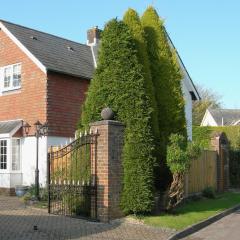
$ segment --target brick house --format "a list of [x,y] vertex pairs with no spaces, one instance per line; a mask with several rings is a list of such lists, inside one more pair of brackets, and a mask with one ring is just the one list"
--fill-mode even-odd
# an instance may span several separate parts
[[[46,178],[46,155],[48,146],[53,145],[65,144],[73,138],[80,113],[80,107],[84,100],[87,89],[94,70],[95,55],[93,58],[93,53],[96,52],[95,46],[97,42],[93,35],[99,31],[93,28],[88,34],[89,38],[89,45],[81,44],[45,33],[0,20],[0,130],[0,188],[4,189],[8,189],[12,188],[16,185],[23,184],[29,185],[34,182],[34,177],[36,153],[36,143],[34,123],[38,120],[42,123],[48,122],[49,128],[49,132],[48,136],[39,138],[39,161],[40,183],[44,185]],[[31,127],[27,136],[22,127],[24,123],[28,123]]]
[[[74,135],[80,114],[80,108],[84,100],[86,92],[96,66],[97,52],[97,48],[99,40],[99,31],[96,27],[88,31],[88,40],[87,44],[81,44],[49,34],[0,20],[0,190],[7,190],[12,189],[17,185],[29,185],[34,183],[34,176],[36,156],[36,141],[34,123],[39,120],[42,123],[48,122],[49,128],[49,134],[40,138],[39,147],[39,162],[40,184],[44,185],[46,181],[47,157],[47,150],[49,146],[65,144],[71,141]],[[198,100],[199,96],[179,56],[179,60],[184,73],[183,89],[186,99],[186,115],[188,123],[188,130],[189,138],[191,138],[192,106],[192,100]],[[28,123],[31,127],[27,135],[23,127],[23,123]]]

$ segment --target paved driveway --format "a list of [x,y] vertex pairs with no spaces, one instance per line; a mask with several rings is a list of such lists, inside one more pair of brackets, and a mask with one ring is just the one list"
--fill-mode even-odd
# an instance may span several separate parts
[[185,238],[187,240],[239,240],[240,238],[240,210],[234,213],[229,215],[214,223],[194,234],[189,237]]
[[[40,210],[27,207],[14,197],[4,197],[0,196],[0,240],[40,240],[59,239],[63,240],[67,239],[101,240],[103,239],[108,240],[165,240],[171,233],[156,228],[144,226],[140,224],[126,223],[120,221],[116,221],[110,224],[96,223],[90,222],[83,220],[60,216],[48,215],[45,210]],[[38,230],[33,229],[34,225],[38,226]]]

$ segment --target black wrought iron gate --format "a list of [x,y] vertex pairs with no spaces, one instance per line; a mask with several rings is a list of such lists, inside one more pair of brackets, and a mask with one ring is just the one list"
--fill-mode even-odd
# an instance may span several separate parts
[[96,151],[97,145],[97,134],[90,133],[82,136],[63,148],[55,147],[51,147],[48,156],[48,212],[53,214],[85,217],[93,219],[97,219],[97,187],[96,183],[97,179]]

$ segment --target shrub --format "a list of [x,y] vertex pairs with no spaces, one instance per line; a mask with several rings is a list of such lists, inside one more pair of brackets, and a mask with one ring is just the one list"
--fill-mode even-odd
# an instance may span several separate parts
[[216,196],[215,191],[213,187],[207,187],[202,191],[202,195],[207,198],[214,199]]
[[170,137],[170,143],[167,149],[167,164],[170,170],[173,175],[173,180],[170,187],[169,192],[169,197],[168,210],[172,209],[181,203],[183,199],[184,189],[184,179],[185,173],[189,170],[192,160],[197,158],[200,153],[200,149],[198,145],[191,142],[187,142],[185,137],[181,135],[177,134],[172,134]]
[[107,106],[111,108],[115,114],[115,119],[124,123],[126,127],[124,136],[123,159],[123,189],[121,197],[121,206],[124,212],[150,212],[153,204],[153,167],[154,163],[153,152],[154,149],[150,118],[153,109],[151,108],[149,99],[146,92],[142,69],[142,65],[138,61],[136,45],[129,29],[122,21],[117,21],[115,18],[107,23],[102,33],[102,37],[98,60],[98,65],[87,94],[87,97],[82,110],[81,118],[79,124],[79,128],[88,128],[90,123],[101,119],[100,114],[102,109]]
[[160,153],[160,166],[158,174],[158,188],[163,189],[171,183],[171,175],[166,165],[166,150],[169,140],[170,134],[177,133],[186,136],[186,127],[185,112],[184,108],[185,104],[182,89],[182,76],[181,69],[178,63],[176,53],[169,44],[169,40],[165,30],[163,20],[158,15],[156,11],[153,7],[148,7],[141,19],[146,36],[148,53],[150,61],[150,69],[151,69],[153,85],[155,89],[156,98],[157,104],[158,120],[160,135],[160,147],[158,150]]
[[131,32],[133,39],[134,39],[137,50],[138,61],[142,64],[143,68],[143,73],[146,91],[147,94],[150,100],[150,104],[153,110],[155,111],[152,111],[151,116],[151,121],[153,133],[155,137],[155,143],[156,145],[159,141],[160,134],[159,130],[158,119],[158,110],[157,105],[154,88],[152,80],[151,70],[150,67],[150,63],[147,50],[147,43],[145,37],[145,33],[141,23],[141,21],[136,11],[132,9],[128,9],[128,10],[124,15],[123,20],[128,26]]

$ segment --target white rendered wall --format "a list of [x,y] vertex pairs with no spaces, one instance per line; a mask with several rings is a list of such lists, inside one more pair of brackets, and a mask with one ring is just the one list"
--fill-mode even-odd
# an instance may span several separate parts
[[[23,180],[22,184],[25,185],[29,185],[34,184],[35,180],[36,157],[36,138],[34,137],[27,137],[22,139],[22,170]],[[69,143],[72,139],[63,137],[59,137],[50,136],[46,137],[43,137],[39,138],[39,182],[41,186],[45,186],[46,185],[47,175],[47,156],[48,148],[53,145],[53,146],[60,145],[65,145]]]
[[185,114],[187,126],[187,131],[188,139],[192,140],[192,99],[190,94],[187,88],[184,79],[183,81],[182,88],[184,96],[185,102]]
[[[23,185],[29,185],[34,184],[35,180],[36,159],[36,137],[32,136],[33,137],[26,137],[22,139],[22,165],[23,181]],[[39,156],[38,154],[39,160],[39,179],[40,184],[46,183],[45,182],[46,171],[47,161],[47,141],[46,137],[42,137],[40,138],[39,139]]]
[[10,173],[0,173],[0,187],[3,188],[10,188]]

